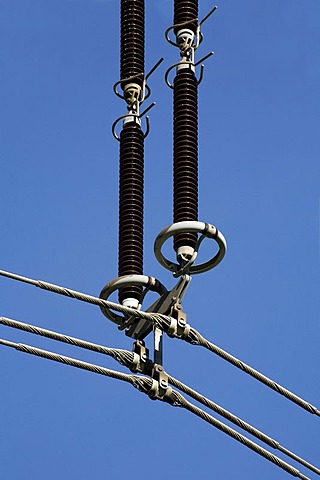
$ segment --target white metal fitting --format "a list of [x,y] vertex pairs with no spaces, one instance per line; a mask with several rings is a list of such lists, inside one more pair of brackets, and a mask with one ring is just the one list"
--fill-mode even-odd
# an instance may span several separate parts
[[177,32],[176,37],[178,46],[183,49],[190,48],[193,46],[194,38],[195,37],[194,33],[191,29],[185,28],[183,28]]
[[131,105],[135,103],[138,104],[141,97],[141,95],[142,89],[140,85],[136,83],[129,83],[124,86],[124,96],[128,104]]
[[193,257],[194,253],[194,248],[190,246],[182,246],[178,248],[177,253],[177,259],[180,264],[181,260],[186,261],[188,261]]
[[141,128],[141,121],[139,117],[135,114],[131,114],[133,113],[131,112],[126,115],[123,121],[123,125],[125,125],[129,123],[135,123],[139,125]]
[[130,298],[127,298],[122,301],[122,305],[126,307],[131,307],[129,308],[137,309],[139,305],[139,300],[138,300],[134,298],[128,297]]

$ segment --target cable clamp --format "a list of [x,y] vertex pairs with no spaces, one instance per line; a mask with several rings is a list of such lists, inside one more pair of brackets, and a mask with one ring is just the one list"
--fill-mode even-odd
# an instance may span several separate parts
[[131,365],[130,370],[135,373],[136,372],[145,374],[150,376],[152,375],[153,363],[149,357],[149,352],[148,347],[147,349],[143,340],[136,340],[133,345],[132,350],[134,354],[134,359]]
[[147,395],[153,400],[162,400],[165,398],[170,397],[172,393],[172,389],[169,385],[168,380],[168,376],[161,365],[155,364],[152,373],[152,382],[153,380],[152,386]]
[[182,339],[188,337],[190,332],[191,326],[187,322],[187,315],[183,311],[182,304],[176,303],[172,308],[171,317],[171,322],[170,326],[166,332],[168,336]]

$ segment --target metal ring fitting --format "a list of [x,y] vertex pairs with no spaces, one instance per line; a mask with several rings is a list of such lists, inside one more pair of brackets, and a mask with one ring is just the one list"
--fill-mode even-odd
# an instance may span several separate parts
[[208,261],[197,265],[190,266],[189,274],[199,274],[208,271],[218,265],[222,260],[226,252],[227,247],[225,238],[219,230],[214,226],[207,223],[196,221],[182,221],[174,224],[162,230],[157,237],[154,244],[154,252],[159,263],[167,269],[175,273],[181,269],[180,265],[167,259],[162,253],[162,247],[166,240],[175,235],[182,233],[200,233],[204,237],[215,240],[219,248],[218,252]]
[[[115,291],[121,288],[131,286],[142,286],[151,291],[153,291],[159,294],[160,296],[168,291],[163,284],[159,281],[153,277],[142,275],[129,275],[127,276],[122,276],[114,279],[105,285],[101,291],[100,298],[104,300],[108,300],[109,296]],[[118,325],[120,325],[128,319],[124,316],[113,313],[108,307],[102,306],[100,308],[105,317],[106,317]],[[137,306],[139,309],[139,301]],[[133,312],[134,314],[134,307]]]

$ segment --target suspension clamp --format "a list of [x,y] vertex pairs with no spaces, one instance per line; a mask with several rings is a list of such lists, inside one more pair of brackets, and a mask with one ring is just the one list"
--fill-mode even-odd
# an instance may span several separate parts
[[171,321],[170,327],[166,331],[167,335],[171,337],[180,338],[185,338],[189,335],[191,327],[187,322],[187,315],[183,312],[183,308],[180,303],[176,303],[172,308],[170,317]]
[[153,400],[162,400],[166,397],[170,397],[172,390],[168,383],[168,376],[161,365],[155,364],[151,376],[153,381],[153,385],[147,395]]
[[130,369],[132,372],[136,373],[136,372],[145,374],[151,376],[153,368],[153,363],[149,356],[149,349],[145,346],[145,342],[142,340],[136,340],[133,345],[132,350],[134,354],[134,361]]

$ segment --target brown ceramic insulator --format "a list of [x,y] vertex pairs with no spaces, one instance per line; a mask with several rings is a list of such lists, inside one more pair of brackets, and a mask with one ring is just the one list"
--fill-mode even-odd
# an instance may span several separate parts
[[[140,75],[144,73],[145,27],[145,7],[144,0],[121,0],[121,33],[120,56],[120,78],[125,79],[140,74],[138,78],[134,80],[134,83],[138,83],[142,88],[143,82],[143,77]],[[126,84],[124,81],[121,85],[123,90]]]
[[[119,276],[143,273],[143,198],[144,176],[144,137],[140,126],[135,123],[127,123],[124,127],[120,135],[120,169],[119,192],[119,249],[118,272]],[[140,298],[142,290],[140,286],[131,286],[119,289],[119,301],[121,302],[127,298]]]
[[[174,101],[173,99],[174,120],[173,124],[174,136],[174,222],[188,221],[198,221],[198,90],[197,80],[192,70],[182,69],[177,74],[174,80]],[[197,235],[193,233],[183,233],[174,236],[174,248],[176,252],[180,246],[189,246],[194,247],[197,239]]]
[[[194,21],[185,27],[190,29],[196,34],[197,23],[196,19],[198,18],[198,0],[174,0],[174,25],[179,24],[190,21]],[[174,29],[174,33],[177,34],[179,27]]]

